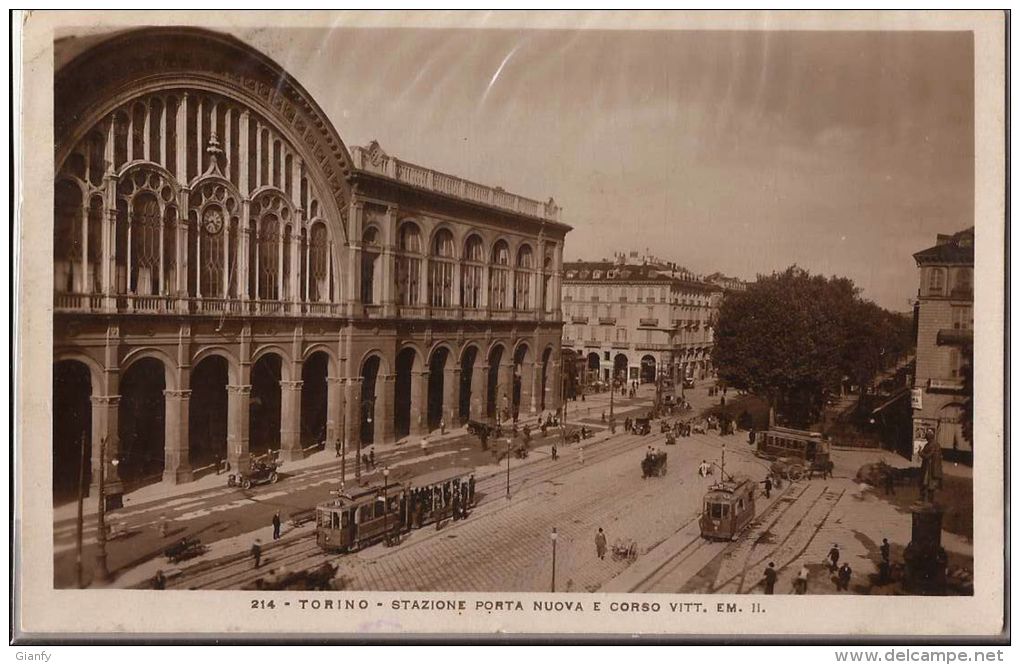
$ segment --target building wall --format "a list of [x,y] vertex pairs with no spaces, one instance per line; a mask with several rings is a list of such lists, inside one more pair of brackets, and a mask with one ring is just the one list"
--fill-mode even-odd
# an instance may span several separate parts
[[921,265],[919,291],[915,389],[921,392],[921,408],[914,410],[914,440],[923,440],[926,429],[933,429],[942,448],[969,455],[973,449],[972,443],[963,436],[960,421],[961,409],[968,396],[964,393],[961,371],[963,360],[963,352],[958,344],[938,343],[940,331],[969,331],[973,329],[972,266],[941,264]]
[[[56,403],[73,402],[62,380],[71,366],[87,368],[91,410],[79,424],[91,450],[93,478],[101,462],[99,441],[105,441],[107,477],[114,492],[132,455],[140,468],[159,468],[166,483],[192,480],[201,439],[213,436],[216,455],[243,469],[261,449],[279,450],[283,460],[299,459],[310,444],[358,446],[425,434],[440,424],[558,409],[560,344],[559,283],[566,226],[551,219],[554,203],[540,204],[471,183],[471,200],[452,195],[435,184],[456,179],[429,171],[417,184],[358,169],[330,123],[303,89],[270,60],[231,37],[190,29],[155,29],[117,36],[77,58],[58,75],[54,275],[54,378]],[[481,301],[466,303],[461,286],[469,267],[481,271]],[[78,464],[73,441],[54,441],[56,465]],[[502,307],[489,296],[499,274],[506,274]],[[471,262],[466,249],[472,236],[482,243],[482,259]],[[497,265],[500,243],[506,243],[508,265]],[[140,422],[160,430],[140,436]],[[224,367],[223,379],[208,383]]]

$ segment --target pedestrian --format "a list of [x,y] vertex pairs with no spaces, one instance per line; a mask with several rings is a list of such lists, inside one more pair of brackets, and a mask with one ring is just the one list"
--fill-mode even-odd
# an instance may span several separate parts
[[766,499],[770,498],[770,494],[772,489],[772,482],[770,477],[766,477],[764,484],[765,495]]
[[440,427],[441,435],[445,435],[446,431],[446,423],[445,418],[441,418],[440,425]]
[[422,456],[428,456],[428,442],[426,437],[423,437],[420,442],[420,447]]
[[474,505],[475,495],[475,478],[473,474],[469,476],[468,485],[468,499],[469,505]]
[[767,595],[773,595],[777,578],[777,574],[774,562],[770,562],[764,571],[762,580],[765,589],[764,593]]
[[254,561],[254,568],[259,568],[260,567],[262,552],[260,541],[259,539],[256,539],[251,548],[250,552],[252,557]]
[[615,417],[610,417],[609,422],[609,428],[612,435],[615,435],[616,429],[616,424]]
[[374,448],[370,448],[369,453],[369,460],[370,468],[374,470],[376,467],[375,459]]
[[890,562],[890,546],[887,538],[883,538],[882,543],[880,547],[880,552],[882,560],[887,564]]
[[838,545],[834,543],[828,554],[830,562],[829,568],[831,572],[836,572],[838,567],[838,563],[840,558],[840,551]]
[[710,466],[705,459],[699,466],[699,475],[703,478],[710,474]]
[[894,481],[894,477],[892,471],[886,473],[884,477],[884,487],[886,495],[895,495]]
[[600,527],[595,537],[596,552],[599,559],[604,559],[605,557],[607,546],[607,540],[603,529]]
[[335,456],[339,459],[342,455],[342,445],[340,439],[337,439],[335,443]]
[[806,566],[802,566],[797,576],[794,581],[794,591],[796,595],[805,595],[807,590],[809,572]]
[[844,562],[840,567],[837,574],[837,590],[844,591],[849,591],[849,583],[851,578],[852,572],[851,568],[848,563]]
[[461,499],[459,490],[453,493],[452,501],[453,505],[452,512],[454,521],[458,521],[461,516]]
[[273,533],[273,539],[277,541],[280,537],[281,522],[279,512],[275,512],[272,519]]
[[553,443],[551,449],[551,459],[554,461],[558,459],[558,454],[557,447],[555,443]]
[[579,464],[583,466],[584,464],[584,447],[580,446],[578,450],[578,454]]
[[162,570],[157,570],[155,575],[152,581],[152,588],[156,590],[164,590],[166,587],[166,579],[164,575]]
[[606,421],[606,414],[604,410],[603,409],[601,416],[601,422],[605,423]]
[[165,538],[168,534],[168,521],[165,513],[160,516],[158,531],[161,538]]

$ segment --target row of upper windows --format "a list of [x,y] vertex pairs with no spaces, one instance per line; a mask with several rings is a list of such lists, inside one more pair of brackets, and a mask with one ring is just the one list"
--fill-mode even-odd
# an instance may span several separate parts
[[924,295],[931,296],[953,296],[972,297],[973,289],[973,269],[969,267],[946,268],[942,267],[926,267],[922,279],[922,287]]
[[[522,244],[518,249],[512,263],[509,243],[501,238],[493,245],[487,261],[496,266],[514,266],[518,268],[529,269],[537,267],[534,252],[529,244]],[[397,250],[406,254],[423,254],[422,234],[418,226],[412,222],[405,222],[398,228]],[[456,244],[452,231],[441,227],[434,235],[428,253],[430,257],[456,259]],[[468,262],[485,263],[486,259],[482,238],[476,234],[470,234],[465,241],[461,259]],[[363,244],[367,250],[380,246],[381,242],[379,230],[374,226],[367,226],[362,235]],[[542,266],[548,270],[553,268],[552,251],[548,251]]]
[[600,328],[595,326],[573,326],[568,324],[563,327],[563,339],[572,340],[614,342],[624,343],[634,341],[652,343],[659,339],[665,344],[667,338],[658,331],[649,329],[631,332],[628,340],[628,329],[623,327],[614,328],[610,327],[602,327],[600,336]]
[[563,288],[565,300],[590,301],[614,301],[627,302],[633,298],[635,302],[650,302],[657,301],[663,303],[668,301],[676,305],[706,307],[710,305],[710,299],[704,296],[686,297],[671,296],[670,287],[666,286],[596,286],[567,284]]

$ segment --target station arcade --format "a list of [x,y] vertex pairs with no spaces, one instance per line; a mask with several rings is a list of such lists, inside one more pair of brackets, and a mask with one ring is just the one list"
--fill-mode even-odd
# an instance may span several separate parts
[[95,479],[101,439],[106,441],[106,476],[113,492],[156,481],[184,483],[222,460],[237,468],[270,449],[286,460],[299,459],[316,445],[387,442],[476,418],[559,407],[560,279],[565,226],[555,201],[540,202],[398,160],[375,143],[349,149],[306,90],[269,58],[233,37],[191,28],[158,28],[119,33],[60,66],[55,81],[56,132],[54,222],[54,493],[57,498],[74,491],[82,458]]

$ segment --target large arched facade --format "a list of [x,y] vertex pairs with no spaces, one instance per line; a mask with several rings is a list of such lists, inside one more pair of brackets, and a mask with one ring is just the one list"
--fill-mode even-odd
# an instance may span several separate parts
[[[155,28],[122,33],[92,47],[60,68],[55,78],[56,136],[54,184],[55,394],[75,409],[76,421],[54,439],[55,465],[80,465],[83,431],[90,479],[100,461],[95,440],[105,437],[110,492],[145,481],[184,482],[225,460],[232,468],[245,467],[254,455],[275,454],[285,461],[299,459],[315,448],[383,442],[486,416],[489,388],[520,412],[534,411],[534,349],[560,344],[558,287],[565,227],[554,202],[542,203],[400,162],[374,144],[349,150],[309,93],[270,59],[233,37],[191,28]],[[53,479],[66,494],[78,477],[63,468]],[[143,440],[135,435],[141,427],[158,429],[160,435]],[[59,364],[78,357],[88,370],[88,391],[80,366]],[[494,369],[489,361],[495,344],[502,351]],[[537,294],[550,283],[553,303]],[[516,363],[515,349],[529,349]]]

